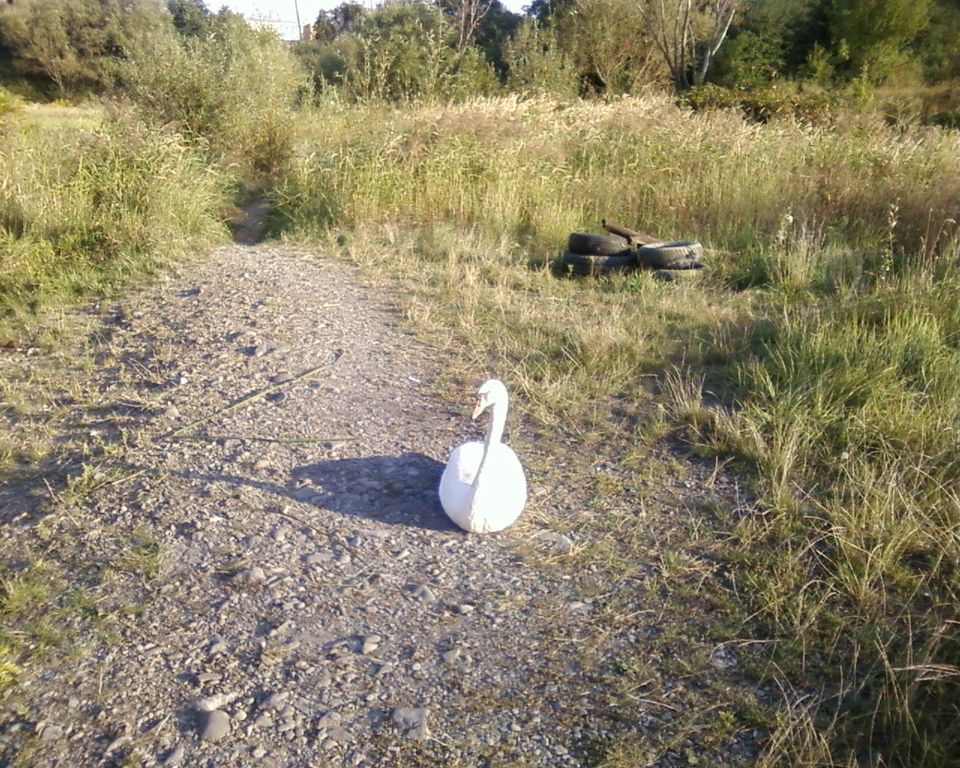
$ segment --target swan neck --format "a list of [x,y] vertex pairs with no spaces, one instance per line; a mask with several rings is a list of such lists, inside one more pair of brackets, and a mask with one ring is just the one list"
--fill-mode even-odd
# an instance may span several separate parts
[[491,418],[488,425],[486,435],[482,457],[473,484],[475,489],[479,484],[490,453],[494,445],[501,442],[506,420],[506,404],[496,403],[492,406]]

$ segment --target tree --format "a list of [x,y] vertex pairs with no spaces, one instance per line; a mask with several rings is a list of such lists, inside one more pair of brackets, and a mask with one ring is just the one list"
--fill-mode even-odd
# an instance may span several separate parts
[[0,14],[0,36],[16,71],[23,75],[40,77],[52,83],[61,94],[72,88],[108,88],[114,84],[118,76],[120,64],[144,37],[155,33],[165,23],[159,7],[150,0],[38,0],[21,7],[15,5],[11,11]]
[[560,46],[576,65],[585,90],[601,93],[629,92],[638,83],[655,79],[654,70],[663,70],[655,61],[658,57],[656,47],[648,32],[645,13],[638,13],[636,0],[575,0],[557,11],[550,18]]
[[908,45],[929,23],[929,0],[830,0],[827,10],[827,14],[834,51],[854,75],[865,74],[875,81],[884,79],[899,59],[903,58]]
[[203,0],[167,0],[167,8],[171,16],[174,26],[181,35],[199,37],[209,32],[210,27],[211,13]]
[[489,92],[499,86],[492,68],[478,50],[471,46],[457,50],[457,31],[439,7],[417,0],[397,0],[380,6],[367,14],[357,25],[353,33],[337,40],[347,64],[344,81],[352,95],[361,100],[404,100],[418,98],[452,98],[465,95]]
[[474,45],[482,51],[487,59],[502,77],[506,75],[505,48],[508,41],[516,32],[523,19],[522,15],[510,11],[497,0],[493,0],[489,10],[483,18],[476,34]]
[[739,5],[739,0],[651,0],[654,39],[679,90],[686,90],[695,85],[701,85],[705,82],[708,71],[729,30]]
[[456,47],[458,52],[462,53],[467,46],[472,44],[483,20],[491,9],[494,0],[448,0],[448,5],[452,7],[457,33]]
[[328,12],[328,17],[333,30],[334,36],[337,37],[354,32],[362,22],[367,15],[367,10],[362,4],[355,2],[345,2]]
[[934,0],[930,10],[930,22],[927,27],[915,41],[916,49],[924,67],[925,75],[928,81],[935,82],[960,77],[960,35],[956,34],[960,27],[960,0]]

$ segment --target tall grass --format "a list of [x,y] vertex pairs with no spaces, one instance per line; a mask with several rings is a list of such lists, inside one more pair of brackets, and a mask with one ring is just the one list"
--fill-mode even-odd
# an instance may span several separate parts
[[541,252],[555,252],[573,227],[596,226],[601,217],[632,222],[665,237],[696,237],[717,248],[744,248],[772,240],[788,211],[803,225],[822,229],[826,240],[870,248],[884,241],[891,202],[899,206],[898,242],[912,250],[931,227],[957,211],[957,136],[934,130],[897,134],[864,120],[831,129],[785,121],[765,126],[749,123],[732,111],[697,116],[674,106],[663,96],[604,104],[500,99],[446,107],[388,110],[383,107],[331,108],[304,121],[304,150],[281,192],[282,207],[295,231],[329,223],[454,221],[517,238]]
[[10,132],[0,144],[0,339],[8,340],[18,332],[16,318],[22,319],[44,306],[109,289],[201,243],[208,243],[225,235],[216,213],[225,199],[222,181],[176,134],[155,131],[128,116],[120,116],[91,131],[71,129],[25,130]]
[[825,705],[842,716],[824,721],[837,755],[856,755],[874,765],[955,765],[960,753],[956,706],[960,696],[960,400],[960,312],[956,299],[960,268],[955,242],[939,264],[916,267],[865,292],[808,305],[787,306],[776,318],[757,356],[746,356],[735,370],[740,379],[737,408],[711,426],[712,439],[745,446],[740,452],[754,460],[767,514],[743,521],[738,533],[752,563],[748,583],[772,633],[783,640],[782,658],[793,659],[792,675],[824,685]]
[[[957,454],[960,438],[960,321],[957,306],[960,193],[960,138],[955,132],[907,127],[895,130],[864,116],[817,128],[788,120],[755,125],[733,113],[689,114],[659,96],[604,104],[503,99],[451,106],[330,108],[302,125],[299,154],[276,191],[280,225],[293,234],[322,237],[371,268],[398,274],[408,288],[407,311],[418,323],[450,341],[474,367],[496,367],[524,392],[529,410],[546,421],[611,430],[605,398],[641,402],[647,395],[644,374],[659,373],[668,410],[703,448],[739,456],[762,498],[756,514],[737,523],[727,551],[737,577],[744,621],[758,623],[771,640],[785,692],[785,707],[763,763],[770,765],[949,765],[960,751],[956,712],[960,659],[960,495]],[[595,227],[601,218],[615,219],[668,237],[704,240],[715,277],[700,284],[661,286],[642,275],[579,283],[557,279],[542,265],[560,252],[569,231]],[[721,407],[703,404],[700,381],[723,399]],[[662,375],[678,363],[690,375]]]

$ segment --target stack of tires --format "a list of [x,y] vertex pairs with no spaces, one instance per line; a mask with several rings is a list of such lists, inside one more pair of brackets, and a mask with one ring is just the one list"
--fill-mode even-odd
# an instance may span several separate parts
[[621,236],[573,233],[569,236],[567,249],[561,259],[561,264],[566,271],[579,275],[600,275],[637,270],[650,270],[657,279],[668,281],[697,278],[705,272],[705,265],[702,260],[704,249],[700,243],[691,241],[675,242],[650,242],[632,246]]

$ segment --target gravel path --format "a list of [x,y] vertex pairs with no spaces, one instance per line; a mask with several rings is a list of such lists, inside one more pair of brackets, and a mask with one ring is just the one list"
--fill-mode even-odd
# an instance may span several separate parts
[[[142,765],[192,766],[585,765],[594,746],[630,724],[606,705],[605,684],[580,648],[620,637],[588,620],[594,605],[582,592],[582,575],[535,564],[520,552],[532,546],[562,554],[573,541],[537,528],[538,515],[571,514],[583,500],[575,488],[547,490],[532,470],[529,518],[502,534],[468,537],[446,520],[435,493],[448,450],[479,433],[468,417],[476,379],[455,399],[437,395],[443,356],[407,335],[382,297],[347,266],[283,247],[226,247],[177,276],[127,297],[101,320],[92,385],[111,407],[82,410],[73,425],[125,446],[118,471],[93,484],[82,504],[50,519],[62,547],[74,548],[77,573],[105,597],[75,619],[85,651],[32,667],[4,694],[1,754],[23,766]],[[9,506],[4,546],[8,556],[37,522],[28,505]],[[508,424],[507,441],[535,443],[514,413]],[[266,388],[271,392],[218,414],[219,410]]]

